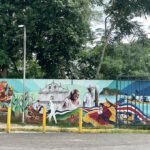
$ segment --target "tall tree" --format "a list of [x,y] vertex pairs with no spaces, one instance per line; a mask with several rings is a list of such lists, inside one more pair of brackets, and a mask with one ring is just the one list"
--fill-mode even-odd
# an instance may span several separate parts
[[[111,79],[115,80],[117,76],[121,74],[135,76],[149,76],[150,68],[150,39],[146,38],[141,40],[141,39],[137,41],[133,41],[129,43],[113,43],[108,45],[106,50],[104,59],[102,65],[101,71],[102,73],[101,75],[102,79]],[[99,62],[98,58],[99,50],[103,48],[102,45],[99,45],[90,50],[85,50],[81,52],[80,57],[80,58],[77,65],[78,71],[76,71],[76,72],[79,77],[79,78],[86,79],[95,79],[95,73],[96,67]]]
[[100,54],[99,63],[97,67],[97,72],[95,78],[100,78],[100,74],[103,60],[104,60],[104,57],[106,49],[112,37],[116,40],[120,40],[124,36],[136,33],[138,37],[142,35],[142,31],[139,25],[135,22],[134,22],[130,20],[134,18],[132,17],[140,16],[143,14],[148,14],[150,13],[149,0],[145,0],[144,3],[140,0],[107,0],[109,1],[101,0],[92,0],[92,2],[97,4],[98,5],[103,6],[105,14],[106,14],[105,21],[105,32],[103,38],[103,48]]
[[32,21],[28,23],[28,28],[30,28],[30,33],[29,38],[30,44],[30,48],[33,52],[37,54],[37,58],[40,65],[45,72],[45,78],[65,78],[66,76],[73,77],[71,69],[73,61],[76,60],[77,55],[82,48],[85,43],[88,36],[89,28],[89,11],[90,13],[89,2],[86,0],[75,1],[73,0],[47,0],[43,1],[37,0],[32,3],[29,1],[27,4],[28,6],[26,10],[27,17]]
[[2,0],[1,2],[0,0],[0,53],[1,57],[0,62],[0,69],[1,73],[0,75],[5,77],[7,74],[8,69],[13,66],[14,69],[17,73],[18,71],[16,64],[16,61],[19,59],[20,55],[20,51],[18,51],[19,40],[17,34],[17,23],[16,25],[17,18],[16,20],[17,14],[19,14],[20,9],[19,5],[20,6],[18,1],[10,1],[12,0],[6,1]]
[[86,42],[89,32],[89,22],[90,8],[89,1],[85,0],[76,1],[72,0],[39,0],[33,1],[27,0],[23,1],[17,0],[1,0],[0,3],[0,52],[1,56],[4,55],[3,59],[0,60],[1,65],[0,66],[1,70],[13,68],[13,72],[19,72],[17,64],[21,62],[22,58],[22,36],[23,33],[18,27],[19,24],[24,24],[27,29],[27,63],[31,62],[30,59],[33,60],[33,53],[36,58],[36,63],[38,63],[43,71],[46,78],[65,78],[67,74],[72,78],[72,73],[71,69],[72,65],[78,54]]

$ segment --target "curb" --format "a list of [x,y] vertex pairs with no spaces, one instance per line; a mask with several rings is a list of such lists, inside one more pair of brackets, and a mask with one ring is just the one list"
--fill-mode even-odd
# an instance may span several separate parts
[[[116,129],[118,128],[112,129],[91,129],[83,128],[81,132],[79,132],[79,128],[68,128],[52,127],[48,127],[47,125],[46,130],[47,131],[43,132],[42,127],[27,127],[23,126],[21,127],[12,127],[10,131],[10,133],[13,133],[14,130],[14,132],[16,131],[20,131],[33,132],[31,131],[36,132],[40,132],[44,133],[49,132],[65,132],[80,133],[112,133],[110,134],[115,133],[144,133],[142,134],[150,133],[150,130],[140,130],[134,129],[136,130],[132,129]],[[2,127],[1,129],[0,127],[0,132],[7,132],[6,128]]]

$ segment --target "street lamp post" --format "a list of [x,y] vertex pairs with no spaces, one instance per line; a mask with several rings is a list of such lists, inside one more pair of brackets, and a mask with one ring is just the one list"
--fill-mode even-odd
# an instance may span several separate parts
[[26,122],[25,121],[25,114],[24,110],[25,100],[25,87],[26,73],[26,26],[24,25],[20,25],[17,27],[25,29],[24,30],[24,40],[23,45],[24,49],[23,64],[24,64],[23,67],[23,93],[22,108],[22,123]]

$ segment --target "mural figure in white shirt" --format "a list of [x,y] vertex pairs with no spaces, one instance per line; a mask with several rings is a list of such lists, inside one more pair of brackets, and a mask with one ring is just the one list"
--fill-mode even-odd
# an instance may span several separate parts
[[57,121],[55,111],[55,107],[52,101],[53,101],[54,97],[55,96],[51,96],[49,101],[47,105],[47,109],[46,107],[47,111],[48,117],[49,122],[51,122],[52,116],[55,122],[56,125],[57,123]]
[[40,100],[38,100],[32,104],[32,106],[36,113],[41,114],[43,113],[43,107],[40,102]]
[[95,101],[95,95],[93,89],[94,91],[94,87],[90,85],[87,87],[88,92],[85,94],[83,102],[83,107],[91,107],[95,106],[94,99]]

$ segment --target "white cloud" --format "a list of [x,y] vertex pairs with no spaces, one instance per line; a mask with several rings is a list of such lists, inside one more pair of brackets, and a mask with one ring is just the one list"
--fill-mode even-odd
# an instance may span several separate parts
[[150,38],[150,16],[145,16],[147,17],[143,16],[141,17],[135,17],[133,20],[133,21],[137,21],[141,26],[142,24],[142,29],[144,30],[146,35]]
[[[101,36],[104,32],[103,33],[104,27],[104,20],[100,22],[95,20],[92,20],[90,24],[91,25],[91,29],[95,34],[94,33],[94,38],[95,38],[93,42],[94,44],[90,47],[94,47],[98,41],[100,41]],[[143,16],[141,17],[136,17],[131,21],[137,21],[141,26],[141,27],[144,31],[148,38],[150,38],[150,16],[145,17]],[[122,41],[125,43],[130,43],[132,40],[133,36],[131,35],[132,36],[125,37]],[[134,37],[134,40],[136,40],[136,37]],[[88,44],[89,48],[91,44]]]

